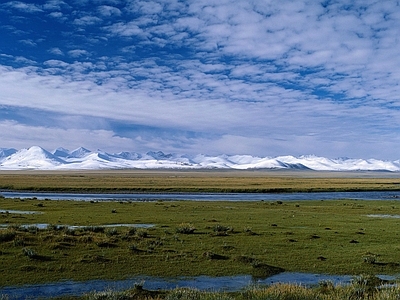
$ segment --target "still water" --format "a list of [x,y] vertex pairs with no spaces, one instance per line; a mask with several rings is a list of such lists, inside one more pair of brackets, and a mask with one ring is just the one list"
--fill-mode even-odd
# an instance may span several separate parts
[[400,192],[392,191],[350,192],[327,192],[305,193],[215,193],[130,193],[126,194],[82,193],[66,193],[16,192],[2,191],[0,194],[8,198],[36,198],[40,200],[48,199],[55,200],[95,201],[169,201],[175,200],[206,201],[264,201],[287,200],[318,200],[343,199],[366,200],[400,200]]
[[[305,285],[315,285],[322,281],[332,281],[335,285],[340,284],[349,284],[353,277],[344,275],[342,276],[299,273],[282,273],[265,279],[255,279],[248,275],[217,277],[200,276],[196,277],[184,277],[172,279],[168,279],[155,277],[137,277],[125,280],[118,281],[94,280],[83,282],[65,281],[52,284],[32,285],[17,287],[0,288],[0,295],[8,295],[12,299],[26,299],[27,295],[31,299],[67,296],[78,296],[95,291],[102,291],[111,289],[117,291],[133,288],[135,284],[142,284],[144,289],[153,290],[169,290],[177,288],[193,288],[205,291],[238,291],[256,285],[266,285],[276,283],[295,283]],[[387,279],[395,279],[393,278],[384,278]]]

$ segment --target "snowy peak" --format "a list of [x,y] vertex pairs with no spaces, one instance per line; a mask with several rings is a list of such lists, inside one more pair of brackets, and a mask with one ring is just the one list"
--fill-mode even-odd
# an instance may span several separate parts
[[0,148],[0,161],[3,158],[5,158],[17,152],[17,150],[13,148]]
[[172,158],[173,155],[171,154],[165,154],[161,151],[156,152],[152,151],[148,151],[150,152],[145,153],[149,156],[155,159],[161,160],[162,159],[168,159]]
[[82,158],[86,156],[92,152],[86,148],[80,147],[74,150],[69,153],[69,157],[78,158]]
[[11,156],[13,157],[17,157],[20,159],[25,159],[27,160],[32,159],[53,160],[58,161],[62,163],[63,161],[51,153],[44,149],[40,147],[36,146],[32,146],[31,148],[25,149],[20,150]]
[[60,158],[53,155],[53,154],[42,148],[37,146],[32,146],[31,148],[25,149],[20,150],[12,154],[4,159],[0,165],[0,169],[52,169],[57,167],[66,163],[65,161]]
[[60,147],[56,149],[51,153],[55,156],[60,157],[65,157],[65,158],[69,156],[69,151],[70,150]]
[[142,154],[134,152],[107,153],[100,150],[93,152],[82,147],[71,151],[64,148],[58,148],[51,153],[40,147],[34,146],[27,149],[16,150],[11,148],[0,148],[0,170],[22,170],[26,169],[47,170],[85,170],[108,169],[224,169],[238,169],[242,170],[253,169],[292,169],[326,171],[385,171],[400,172],[400,160],[394,161],[385,161],[374,159],[356,159],[346,158],[330,159],[311,155],[303,156],[256,157],[249,155],[226,155],[212,156],[201,154],[192,156],[188,155],[166,154],[161,151],[156,152],[152,151]]
[[115,157],[128,160],[137,160],[143,157],[142,156],[142,155],[138,153],[134,152],[130,152],[124,151],[126,152],[121,152],[114,154]]

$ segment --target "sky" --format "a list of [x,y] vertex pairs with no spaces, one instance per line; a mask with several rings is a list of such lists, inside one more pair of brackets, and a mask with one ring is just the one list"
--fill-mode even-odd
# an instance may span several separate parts
[[344,157],[395,160],[400,158],[400,0],[339,0],[335,1],[299,0],[189,0],[185,1],[173,0],[72,0],[8,1],[0,2],[0,147],[21,149],[36,145],[51,150],[62,147],[72,150],[81,146],[94,151],[98,149],[109,152],[132,151],[141,153],[160,150],[167,153],[220,155],[246,154],[255,156],[314,155],[331,158]]

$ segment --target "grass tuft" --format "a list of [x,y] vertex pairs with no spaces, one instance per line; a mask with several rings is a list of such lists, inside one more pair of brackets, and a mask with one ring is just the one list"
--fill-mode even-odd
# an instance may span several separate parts
[[189,223],[181,223],[176,229],[176,233],[185,234],[193,234],[196,229],[193,224]]
[[16,232],[13,230],[6,230],[3,232],[4,231],[0,231],[0,243],[3,242],[8,242],[14,240],[15,236],[16,236]]
[[233,227],[221,225],[222,224],[218,224],[213,227],[213,231],[216,236],[225,236],[229,234],[229,233],[233,233]]
[[105,231],[105,227],[101,226],[86,226],[81,229],[84,231],[96,233],[103,233]]

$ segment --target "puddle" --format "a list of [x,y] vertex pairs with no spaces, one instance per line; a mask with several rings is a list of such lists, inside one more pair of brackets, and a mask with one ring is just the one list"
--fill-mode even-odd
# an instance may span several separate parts
[[322,281],[328,280],[332,281],[335,285],[344,284],[349,284],[354,277],[345,275],[341,276],[316,274],[298,273],[282,273],[265,279],[259,279],[255,280],[252,276],[247,275],[216,277],[203,276],[193,277],[183,277],[172,279],[153,277],[140,276],[125,280],[119,281],[93,280],[84,282],[64,281],[56,283],[39,285],[31,285],[19,287],[7,287],[0,290],[0,295],[8,295],[12,299],[26,299],[27,296],[34,298],[45,298],[67,296],[80,296],[88,292],[111,290],[119,291],[133,288],[135,284],[142,284],[144,289],[151,290],[171,290],[177,288],[192,288],[204,291],[223,291],[227,292],[238,291],[256,285],[266,285],[280,282],[283,283],[292,283],[306,285],[315,285]]
[[[55,226],[56,228],[57,229],[62,228],[75,229],[79,229],[91,227],[102,227],[106,228],[121,227],[127,227],[146,228],[150,228],[156,226],[153,224],[119,224],[97,225],[88,225],[84,226],[70,225],[54,225],[45,223],[40,223],[42,224],[26,224],[16,225],[19,227],[25,228],[35,227],[39,229],[47,229],[47,228]],[[11,225],[12,224],[0,224],[0,228],[7,228],[11,226],[15,226],[15,224]]]
[[370,214],[368,215],[367,216],[367,217],[378,218],[389,218],[400,219],[400,215],[396,215],[382,214]]
[[12,210],[0,210],[0,213],[5,214],[9,214],[7,213],[12,214],[42,214],[42,212],[32,211],[28,211]]

